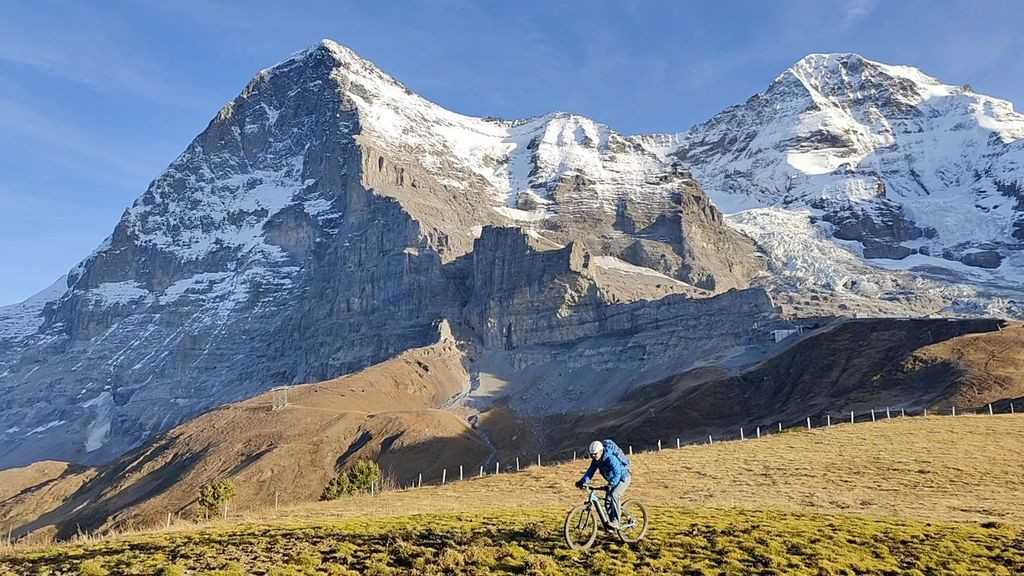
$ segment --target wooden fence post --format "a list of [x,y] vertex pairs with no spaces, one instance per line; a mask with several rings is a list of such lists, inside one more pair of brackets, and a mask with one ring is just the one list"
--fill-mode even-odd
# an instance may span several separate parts
[[419,473],[418,477],[417,488],[423,487],[422,486],[422,473]]
[[760,438],[760,426],[756,427],[756,438]]
[[481,465],[479,471],[479,477],[482,478],[484,474],[484,467],[485,466]]
[[680,447],[680,440],[678,437],[676,440],[676,448],[679,449]]
[[905,417],[905,408],[901,408],[901,418],[904,417]]
[[886,419],[891,419],[890,409],[887,405],[886,410]]
[[662,443],[660,439],[659,439],[657,443],[658,448],[657,448],[659,453],[662,449]]
[[780,432],[780,434],[783,430],[782,424],[780,421],[778,424],[778,432]]
[[854,411],[851,411],[850,414],[850,422],[851,424],[855,423],[855,415]]
[[952,416],[956,416],[956,410],[955,406],[952,406]]
[[520,466],[519,457],[516,457],[515,461],[516,463],[516,470],[517,472],[520,471]]
[[573,461],[574,463],[577,459],[577,451],[574,450],[573,453]]
[[537,464],[539,468],[541,465],[541,458],[540,454],[538,454],[537,459]]
[[740,427],[740,439],[743,440],[745,439],[744,435],[744,431],[742,427]]
[[1012,400],[1009,404],[1010,412],[1012,414],[1014,414],[1014,406]]
[[709,444],[709,445],[713,445],[713,439],[711,435],[708,436]]
[[633,448],[630,444],[629,449],[629,455],[632,456],[633,454]]
[[464,478],[463,477],[463,467],[461,464],[459,467],[459,479],[461,482]]
[[446,469],[443,469],[442,480],[442,484],[443,486],[446,482]]
[[807,417],[806,421],[808,430],[811,430],[811,418],[809,417]]
[[496,461],[495,470],[495,475],[499,474],[499,469],[500,471],[499,464],[501,463],[497,462]]
[[831,427],[832,426],[830,413],[826,415],[827,419],[827,427]]
[[872,422],[876,422],[876,418],[875,411],[874,409],[871,409],[871,416]]
[[993,408],[991,403],[989,404],[988,405],[988,410],[990,415],[993,415]]
[[927,417],[928,415],[927,407],[926,409],[925,407],[923,414],[923,416]]

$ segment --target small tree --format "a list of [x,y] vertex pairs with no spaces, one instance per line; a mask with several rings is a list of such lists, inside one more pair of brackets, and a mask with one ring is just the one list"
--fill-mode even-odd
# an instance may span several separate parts
[[378,464],[371,460],[359,460],[350,469],[339,472],[326,486],[321,496],[320,500],[334,500],[347,495],[369,492],[372,486],[381,480],[382,473]]
[[204,511],[207,518],[220,512],[226,504],[230,502],[236,495],[236,488],[233,482],[229,479],[221,479],[217,481],[203,486],[200,492],[198,503],[200,510]]

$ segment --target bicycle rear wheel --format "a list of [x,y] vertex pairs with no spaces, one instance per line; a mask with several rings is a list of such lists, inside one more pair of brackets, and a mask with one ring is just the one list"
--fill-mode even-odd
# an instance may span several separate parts
[[598,528],[598,522],[594,510],[585,504],[579,504],[570,510],[566,518],[564,526],[564,534],[565,540],[570,549],[576,550],[589,548],[596,539]]
[[648,514],[645,506],[637,500],[627,500],[621,506],[621,515],[619,521],[620,526],[618,530],[618,536],[623,542],[630,543],[636,542],[643,538],[648,528]]

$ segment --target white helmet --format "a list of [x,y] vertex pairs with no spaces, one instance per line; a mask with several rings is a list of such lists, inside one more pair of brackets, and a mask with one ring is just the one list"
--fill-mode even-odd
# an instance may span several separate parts
[[593,441],[589,446],[588,451],[590,455],[602,455],[604,448],[603,443],[599,441]]

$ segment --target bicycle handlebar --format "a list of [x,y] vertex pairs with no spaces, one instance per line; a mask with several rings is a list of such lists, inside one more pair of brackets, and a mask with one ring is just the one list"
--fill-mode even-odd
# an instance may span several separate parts
[[586,489],[594,491],[606,491],[610,489],[610,487],[606,485],[605,486],[601,486],[583,485],[581,489]]

